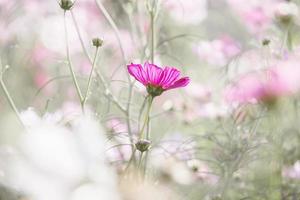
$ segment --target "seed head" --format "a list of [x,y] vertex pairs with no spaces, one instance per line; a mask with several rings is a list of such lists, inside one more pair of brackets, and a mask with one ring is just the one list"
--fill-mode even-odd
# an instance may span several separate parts
[[64,11],[71,10],[75,2],[73,1],[75,0],[60,0],[59,6],[60,4],[60,6]]
[[138,141],[135,145],[138,150],[143,153],[144,152],[148,150],[151,144],[151,141],[143,139],[142,139]]
[[96,38],[92,39],[92,42],[93,46],[97,47],[97,48],[102,46],[103,44],[103,40],[99,38]]

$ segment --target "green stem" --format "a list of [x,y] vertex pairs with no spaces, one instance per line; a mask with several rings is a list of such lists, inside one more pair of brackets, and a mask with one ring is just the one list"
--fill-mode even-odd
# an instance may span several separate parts
[[[146,113],[145,119],[142,129],[140,133],[140,138],[144,137],[143,136],[143,133],[146,126],[147,125],[146,139],[149,140],[150,140],[150,114],[151,108],[153,101],[153,97],[149,95],[149,96],[145,98],[149,98],[148,101],[148,107]],[[143,173],[145,179],[147,171],[147,167],[149,151],[148,149],[145,153],[145,158],[143,169]]]
[[82,38],[78,24],[74,14],[72,10],[69,12],[71,12],[72,20],[74,24],[79,40],[82,48],[84,52],[84,53],[90,62],[91,65],[92,63],[92,59],[88,52],[88,51],[85,45],[84,44],[83,38]]
[[[123,47],[119,29],[113,19],[104,6],[99,0],[95,0],[96,4],[98,8],[102,13],[112,28],[114,32],[118,42],[122,57],[123,61],[123,65],[126,66],[127,62],[127,60],[124,48]],[[127,119],[126,121],[131,142],[133,143],[132,133],[131,129],[130,118],[130,109],[131,101],[133,90],[132,91],[133,85],[133,83],[131,82],[129,73],[126,71],[129,88],[128,101],[126,109],[123,109],[118,103],[117,105],[126,115]],[[114,97],[113,99],[116,103],[116,99]]]
[[147,98],[145,98],[139,111],[138,120],[138,130],[140,130],[141,120],[142,114],[146,105],[147,101]]
[[17,108],[7,88],[3,80],[2,73],[0,79],[0,84],[8,101],[10,106],[14,112],[21,125],[25,128],[25,125],[23,123]]
[[133,148],[135,147],[131,148],[134,149],[128,162],[126,167],[124,171],[125,174],[129,168],[131,164],[131,162],[135,160],[135,155],[136,149]]
[[91,85],[93,73],[96,65],[98,55],[98,51],[99,49],[100,48],[96,47],[96,50],[93,62],[91,71],[89,76],[86,92],[82,102],[83,106],[84,107],[89,95]]
[[154,63],[155,45],[155,15],[153,9],[150,13],[151,25],[151,62]]
[[[123,63],[126,67],[127,61],[125,60],[127,60],[124,48],[123,47],[121,38],[119,29],[118,28],[116,24],[104,6],[99,0],[95,0],[96,4],[98,8],[102,13],[112,28],[114,32],[118,42],[121,53],[123,59]],[[131,83],[129,74],[127,73],[126,72],[129,85]]]
[[[150,96],[145,97],[148,98],[148,104],[147,111],[146,111],[144,123],[140,132],[139,138],[141,139],[142,137],[143,139],[143,135],[145,128],[149,121],[151,108],[153,100],[153,97],[149,95]],[[149,135],[147,132],[146,139],[149,139]]]
[[138,169],[140,169],[142,161],[143,153],[142,151],[140,154],[138,165]]
[[[132,131],[130,120],[131,116],[131,111],[130,109],[131,101],[133,94],[133,84],[134,83],[130,84],[129,89],[129,94],[128,101],[126,109],[126,123],[127,125],[129,138],[132,145],[132,153],[134,154],[134,150],[135,152],[134,145],[134,141]],[[136,163],[136,160],[134,155],[133,156],[133,162]]]
[[78,82],[72,65],[71,60],[69,47],[68,42],[68,33],[66,21],[66,12],[64,12],[64,27],[65,33],[66,47],[66,51],[68,64],[69,68],[72,78],[74,85],[76,89],[77,94],[80,101],[80,103],[83,109],[83,98]]
[[269,123],[272,128],[270,132],[270,138],[271,138],[270,142],[272,145],[272,149],[273,147],[271,154],[270,171],[271,169],[270,185],[271,189],[270,198],[276,200],[280,200],[281,198],[282,182],[282,168],[283,166],[282,161],[283,163],[282,147],[284,138],[282,134],[281,129],[279,129],[278,125],[280,121],[281,115],[280,109],[276,107],[271,111],[269,111],[270,113]]

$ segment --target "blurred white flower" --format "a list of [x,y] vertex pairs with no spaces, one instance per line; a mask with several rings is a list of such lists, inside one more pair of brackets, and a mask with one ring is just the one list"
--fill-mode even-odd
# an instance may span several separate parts
[[210,184],[216,184],[218,181],[218,177],[214,174],[213,173],[211,169],[210,169],[208,165],[201,161],[196,159],[192,159],[187,162],[187,166],[193,171],[195,176],[194,177],[195,179],[199,179],[201,181]]
[[299,15],[299,11],[298,7],[295,3],[291,2],[279,2],[275,9],[275,17],[276,17],[283,22],[288,22],[293,19],[296,19]]
[[230,37],[228,36],[224,36],[217,39],[211,41],[207,41],[203,40],[204,41],[199,42],[195,48],[195,52],[199,57],[201,59],[205,61],[209,64],[216,66],[224,66],[235,56],[239,54],[241,50],[239,44]]
[[156,158],[156,161],[152,163],[153,165],[156,169],[160,173],[162,177],[167,177],[173,181],[179,184],[185,185],[192,184],[192,183],[194,180],[193,175],[191,171],[183,161],[180,161],[172,157],[170,157],[166,159],[158,160]]
[[[84,116],[80,116],[71,122],[71,127],[60,126],[54,123],[43,123],[43,119],[40,119],[40,123],[33,124],[28,131],[21,136],[16,149],[16,153],[11,156],[9,160],[5,165],[4,171],[6,175],[8,186],[13,188],[23,193],[33,200],[69,200],[77,199],[94,200],[97,196],[109,200],[119,200],[116,183],[116,176],[106,162],[104,145],[105,141],[104,132],[96,121],[92,117]],[[35,117],[33,111],[30,111],[30,115]]]
[[228,106],[224,104],[217,104],[213,102],[208,102],[208,103],[200,105],[197,114],[201,117],[205,118],[214,119],[227,116],[229,114],[229,110],[230,111]]
[[[54,52],[57,53],[64,55],[66,50],[66,46],[65,34],[63,16],[55,15],[46,18],[40,22],[39,34],[41,42],[45,47]],[[78,43],[78,38],[75,27],[74,27],[69,18],[69,15],[66,16],[67,19],[68,37],[70,48],[72,52],[76,52],[81,51],[81,47],[79,41]]]
[[163,2],[163,6],[167,9],[172,18],[177,21],[186,24],[191,24],[196,25],[202,22],[207,16],[207,0],[168,0]]

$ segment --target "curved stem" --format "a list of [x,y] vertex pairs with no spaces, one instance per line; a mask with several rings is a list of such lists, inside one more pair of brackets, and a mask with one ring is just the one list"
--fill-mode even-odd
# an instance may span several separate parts
[[[127,59],[126,56],[125,51],[123,47],[121,39],[120,32],[116,24],[104,6],[99,0],[95,0],[97,6],[104,16],[112,28],[114,32],[118,42],[122,57],[123,61],[123,65],[126,66]],[[130,79],[129,73],[126,72],[128,81],[129,87],[128,101],[126,109],[125,108],[124,112],[126,115],[127,119],[126,121],[131,142],[133,143],[132,133],[130,121],[130,110],[131,100],[133,92],[132,87],[133,89],[133,84]]]
[[[101,2],[99,0],[95,0],[97,5],[97,6],[107,20],[111,26],[115,34],[118,41],[119,46],[122,56],[124,64],[126,64],[126,56],[124,48],[123,48],[120,34],[119,30],[117,26],[112,18]],[[129,78],[127,79],[131,80]],[[129,77],[129,75],[127,76]]]
[[74,14],[72,10],[69,12],[71,12],[72,20],[74,24],[78,37],[80,41],[81,46],[84,52],[84,53],[92,65],[92,59],[88,52],[88,51],[85,45],[84,44],[83,38],[82,38],[78,24]]
[[96,47],[96,50],[93,62],[91,71],[89,76],[88,83],[85,95],[82,102],[83,106],[84,107],[89,95],[91,83],[92,81],[92,77],[94,70],[94,69],[96,65],[98,55],[98,51],[99,49],[100,48]]
[[83,107],[83,98],[78,82],[72,65],[71,60],[69,47],[68,42],[68,32],[66,22],[66,12],[64,12],[64,25],[66,45],[66,51],[68,64],[69,68],[72,78],[74,85],[76,89],[77,94],[80,101],[81,106]]
[[7,100],[8,100],[10,106],[14,112],[18,120],[23,127],[26,128],[21,118],[17,108],[7,88],[3,80],[2,73],[0,76],[1,76],[0,79],[0,84],[2,88],[2,90],[3,90]]
[[[95,73],[100,80],[104,87],[107,92],[106,94],[105,92],[105,96],[115,104],[122,112],[126,114],[126,110],[121,104],[115,96],[113,96],[113,95],[109,89],[108,85],[105,80],[103,76],[96,70],[95,69]],[[82,36],[80,32],[78,24],[76,19],[75,16],[71,10],[72,18],[73,22],[78,36],[80,41],[81,46],[87,58],[91,65],[93,64],[93,62],[90,55],[89,54],[87,49],[85,45],[84,44]]]

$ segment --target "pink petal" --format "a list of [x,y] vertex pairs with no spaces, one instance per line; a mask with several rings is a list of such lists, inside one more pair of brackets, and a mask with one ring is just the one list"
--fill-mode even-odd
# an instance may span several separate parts
[[148,84],[146,73],[143,68],[142,65],[138,64],[133,64],[133,63],[129,65],[127,65],[128,71],[135,79],[145,85],[147,85]]
[[175,68],[167,67],[163,70],[163,71],[160,78],[160,82],[159,85],[160,85],[165,89],[169,87],[174,84],[174,82],[178,79],[180,75],[180,71]]
[[188,85],[190,81],[190,78],[188,77],[184,77],[180,79],[173,83],[170,87],[166,88],[167,90],[181,87],[184,87]]
[[161,68],[153,64],[151,64],[148,62],[147,61],[144,65],[144,71],[146,72],[148,83],[155,85],[158,85],[160,81],[161,72],[162,74],[163,70]]

